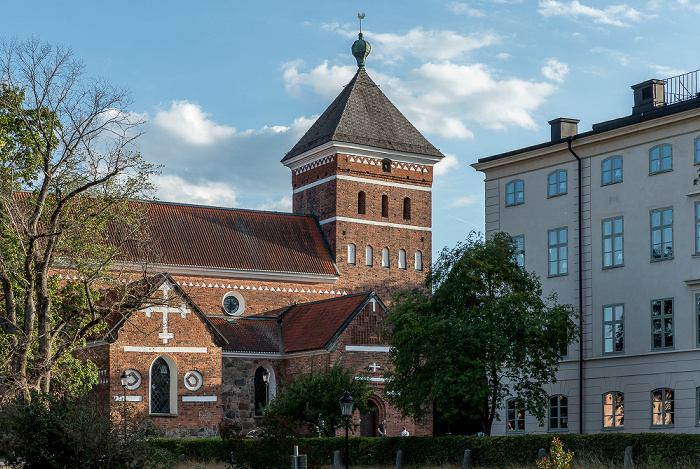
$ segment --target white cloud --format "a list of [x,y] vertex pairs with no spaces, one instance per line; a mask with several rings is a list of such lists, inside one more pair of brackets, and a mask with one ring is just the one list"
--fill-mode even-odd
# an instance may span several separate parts
[[447,5],[447,7],[453,14],[460,15],[466,15],[472,17],[483,17],[484,13],[480,10],[470,7],[469,4],[460,2],[452,2]]
[[449,207],[453,208],[458,207],[463,207],[479,205],[483,205],[484,200],[482,195],[467,195],[469,196],[464,196],[453,200],[449,203]]
[[438,163],[434,166],[434,176],[441,176],[447,174],[452,170],[459,168],[459,163],[455,155],[446,153],[445,154],[444,158]]
[[292,95],[298,96],[302,85],[310,86],[325,100],[330,100],[334,98],[350,80],[356,71],[356,66],[336,66],[328,67],[328,61],[325,61],[307,73],[299,72],[304,65],[303,61],[298,60],[283,64],[283,77],[285,84],[285,90]]
[[592,7],[581,4],[578,0],[574,0],[567,3],[555,0],[539,0],[539,7],[538,12],[545,17],[557,16],[574,17],[581,17],[589,19],[596,23],[614,26],[629,26],[629,22],[640,21],[648,17],[639,11],[625,4],[608,6],[602,9]]
[[563,82],[566,76],[569,72],[569,68],[567,64],[562,62],[555,58],[549,58],[541,70],[544,76],[549,79],[555,81],[559,83]]
[[158,126],[167,131],[172,135],[190,144],[203,145],[209,145],[226,138],[230,137],[236,133],[236,128],[216,124],[207,117],[210,115],[202,111],[199,105],[191,103],[187,101],[173,101],[171,105],[170,109],[158,111],[151,124]]
[[648,66],[653,70],[655,74],[655,78],[660,78],[660,79],[678,76],[687,73],[687,70],[676,69],[669,67],[661,65],[656,65],[652,64]]
[[234,207],[238,205],[237,197],[236,191],[228,184],[221,182],[214,182],[200,179],[196,183],[174,174],[164,174],[159,176],[154,177],[154,182],[158,187],[157,196],[160,200],[167,201],[180,201],[193,204],[213,206]]
[[269,211],[288,212],[292,211],[293,204],[291,196],[284,196],[276,200],[268,199],[264,202],[258,205],[255,209]]

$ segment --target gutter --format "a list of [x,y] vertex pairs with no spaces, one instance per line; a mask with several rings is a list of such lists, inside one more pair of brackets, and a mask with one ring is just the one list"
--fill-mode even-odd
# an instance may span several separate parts
[[573,136],[569,136],[567,140],[568,151],[577,159],[578,203],[578,230],[579,234],[578,247],[578,282],[579,312],[580,316],[579,323],[580,328],[579,337],[579,429],[579,433],[583,435],[584,405],[584,364],[583,341],[583,271],[582,242],[583,238],[582,225],[582,160],[572,149]]

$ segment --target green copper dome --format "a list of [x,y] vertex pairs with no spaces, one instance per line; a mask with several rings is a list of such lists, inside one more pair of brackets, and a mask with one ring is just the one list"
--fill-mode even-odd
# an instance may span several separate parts
[[365,58],[369,55],[371,47],[369,43],[363,39],[363,34],[359,32],[358,40],[353,43],[352,48],[352,54],[356,59],[359,70],[365,70]]

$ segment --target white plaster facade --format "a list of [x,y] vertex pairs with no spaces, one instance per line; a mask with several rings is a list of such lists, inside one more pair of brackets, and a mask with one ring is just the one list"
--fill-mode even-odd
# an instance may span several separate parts
[[[592,433],[607,431],[639,432],[654,431],[700,433],[700,320],[700,225],[699,220],[700,187],[693,184],[698,168],[698,138],[700,134],[700,99],[696,98],[679,104],[658,107],[652,111],[594,126],[592,131],[483,159],[472,166],[485,173],[485,219],[487,236],[502,230],[514,236],[524,235],[524,267],[540,276],[545,294],[557,292],[559,301],[582,307],[583,354],[576,342],[569,347],[568,356],[561,364],[557,382],[546,387],[550,396],[560,394],[568,396],[568,421],[566,430],[552,430],[547,419],[543,428],[530,414],[525,414],[525,432],[539,433],[557,431]],[[652,259],[651,212],[672,207],[672,256],[661,260]],[[603,220],[623,218],[623,265],[603,268]],[[672,299],[672,346],[655,349],[652,337],[652,300]],[[567,227],[568,274],[559,276],[548,276],[548,230]],[[603,309],[609,305],[623,305],[623,351],[605,353]],[[604,426],[604,394],[610,392],[624,393],[624,419],[622,425]],[[672,170],[650,174],[650,150],[661,143],[672,147]],[[622,180],[611,184],[602,184],[602,161],[612,156],[622,156]],[[567,190],[565,195],[547,197],[547,176],[560,169],[567,170]],[[664,424],[655,426],[653,411],[653,391],[661,388],[673,391],[673,406],[655,406]],[[506,184],[516,179],[524,181],[524,203],[506,207]],[[501,420],[493,423],[492,435],[507,433],[506,402],[500,410]],[[573,151],[581,160],[581,201],[578,195],[579,178],[577,158],[569,151],[569,142]],[[581,211],[581,227],[579,231],[579,207]],[[583,281],[579,287],[579,270]]]

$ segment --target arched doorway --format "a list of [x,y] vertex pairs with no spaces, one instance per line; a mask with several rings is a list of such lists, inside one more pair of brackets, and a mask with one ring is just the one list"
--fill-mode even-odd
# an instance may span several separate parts
[[379,401],[373,395],[367,402],[368,406],[375,409],[373,412],[361,415],[360,432],[360,436],[365,437],[371,437],[378,436],[378,426],[380,419],[380,415],[384,414],[380,411],[383,407]]

